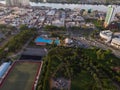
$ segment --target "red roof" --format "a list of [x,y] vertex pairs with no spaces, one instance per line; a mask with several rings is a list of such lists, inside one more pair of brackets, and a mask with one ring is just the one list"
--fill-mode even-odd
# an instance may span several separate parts
[[40,42],[36,43],[36,45],[45,45],[47,44],[43,42]]

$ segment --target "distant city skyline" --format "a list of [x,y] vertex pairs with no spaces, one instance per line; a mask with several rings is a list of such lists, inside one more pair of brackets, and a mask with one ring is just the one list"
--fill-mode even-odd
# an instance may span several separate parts
[[[64,8],[62,9],[68,8],[72,9],[76,8],[80,9],[84,9],[88,10],[89,9],[96,10],[100,11],[107,12],[108,8],[107,6],[103,5],[96,5],[82,4],[68,4],[54,3],[41,3],[37,2],[39,3],[31,2],[30,0],[30,4],[29,2],[30,6],[47,6],[53,8],[58,8],[56,9]],[[116,13],[120,12],[120,6],[114,5],[112,6],[116,7]],[[5,0],[1,1],[0,2],[0,3],[5,4],[6,4]]]
[[28,6],[30,1],[28,0],[4,0],[6,1],[6,5],[9,6]]

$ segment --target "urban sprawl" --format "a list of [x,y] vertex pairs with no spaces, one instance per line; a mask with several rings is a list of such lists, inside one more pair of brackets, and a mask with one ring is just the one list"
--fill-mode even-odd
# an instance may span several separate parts
[[[31,81],[28,80],[27,84],[31,85],[30,87],[26,85],[26,87],[22,84],[23,90],[38,90],[70,90],[71,81],[73,80],[72,75],[74,76],[74,70],[79,72],[80,71],[88,76],[88,74],[83,72],[88,71],[93,77],[97,81],[96,83],[101,85],[101,87],[95,86],[101,90],[106,90],[101,88],[103,84],[104,87],[103,78],[99,83],[99,79],[105,76],[108,79],[118,87],[118,89],[111,89],[114,90],[120,90],[119,83],[120,81],[118,77],[118,72],[120,72],[120,67],[115,67],[116,63],[112,66],[112,58],[109,63],[105,61],[105,66],[103,60],[101,65],[97,64],[99,62],[109,53],[112,53],[117,59],[120,58],[120,12],[115,13],[115,7],[109,4],[107,12],[108,13],[101,11],[89,9],[88,10],[79,8],[71,9],[67,8],[63,9],[58,9],[49,7],[41,6],[29,6],[29,0],[26,0],[26,3],[22,0],[18,2],[10,0],[6,0],[6,5],[0,3],[0,46],[1,50],[0,55],[0,59],[2,58],[0,65],[0,90],[6,90],[6,88],[10,90],[8,87],[13,88],[17,88],[16,84],[12,86],[11,79],[15,74],[13,73],[21,73],[13,79],[13,83],[18,83],[19,79],[24,85],[25,84],[24,80],[30,79]],[[95,54],[98,60],[98,62],[94,61],[92,57],[87,56],[88,52],[92,49]],[[78,63],[77,60],[79,58],[83,58],[86,60],[90,59],[89,63],[86,64],[86,61],[80,59],[82,62],[82,64]],[[56,89],[42,89],[48,84],[47,82],[50,82],[50,88],[58,88]],[[117,77],[109,76],[109,71],[113,72],[118,71],[114,74]],[[79,70],[73,67],[81,67],[85,70]],[[57,59],[60,63],[57,62],[53,63],[52,59]],[[67,68],[66,73],[60,67]],[[50,69],[50,65],[57,67],[57,69],[51,68]],[[48,81],[48,73],[51,74],[49,81]],[[4,83],[9,84],[7,88]],[[67,57],[67,53],[68,54],[72,55]],[[72,59],[76,61],[77,62],[72,62]],[[66,74],[61,74],[62,71]],[[18,90],[20,90],[21,87],[18,87]],[[47,81],[45,78],[42,77],[47,77]],[[74,65],[71,65],[71,61]],[[40,76],[41,72],[43,76]],[[24,75],[30,75],[28,77]],[[42,57],[43,59],[45,61],[42,61]],[[43,64],[43,69],[41,68]],[[75,88],[71,90],[76,90]],[[109,65],[110,62],[111,68]],[[51,69],[51,72],[48,70]],[[86,50],[87,52],[83,52]],[[62,59],[62,55],[64,56]],[[104,72],[108,72],[107,74]],[[43,80],[39,78],[43,78]],[[107,80],[105,83],[107,84]]]

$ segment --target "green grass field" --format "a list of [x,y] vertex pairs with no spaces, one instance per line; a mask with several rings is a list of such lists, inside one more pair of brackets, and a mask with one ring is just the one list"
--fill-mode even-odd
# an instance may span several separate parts
[[40,63],[36,63],[24,62],[17,62],[10,72],[7,77],[3,83],[3,84],[0,89],[1,90],[32,90],[32,86],[33,86],[36,75],[39,68]]

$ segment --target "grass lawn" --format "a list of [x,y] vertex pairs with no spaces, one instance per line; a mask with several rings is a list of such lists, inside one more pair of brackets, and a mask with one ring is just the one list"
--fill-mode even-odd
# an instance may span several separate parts
[[90,74],[85,71],[81,71],[81,72],[76,78],[72,80],[71,85],[71,90],[93,90],[91,88],[93,87],[90,87],[94,84],[94,80],[90,75]]
[[24,62],[20,62],[22,61],[18,62],[15,64],[10,72],[3,83],[3,84],[0,89],[1,90],[32,90],[32,88],[37,72],[37,71],[39,68],[40,63],[36,63]]

